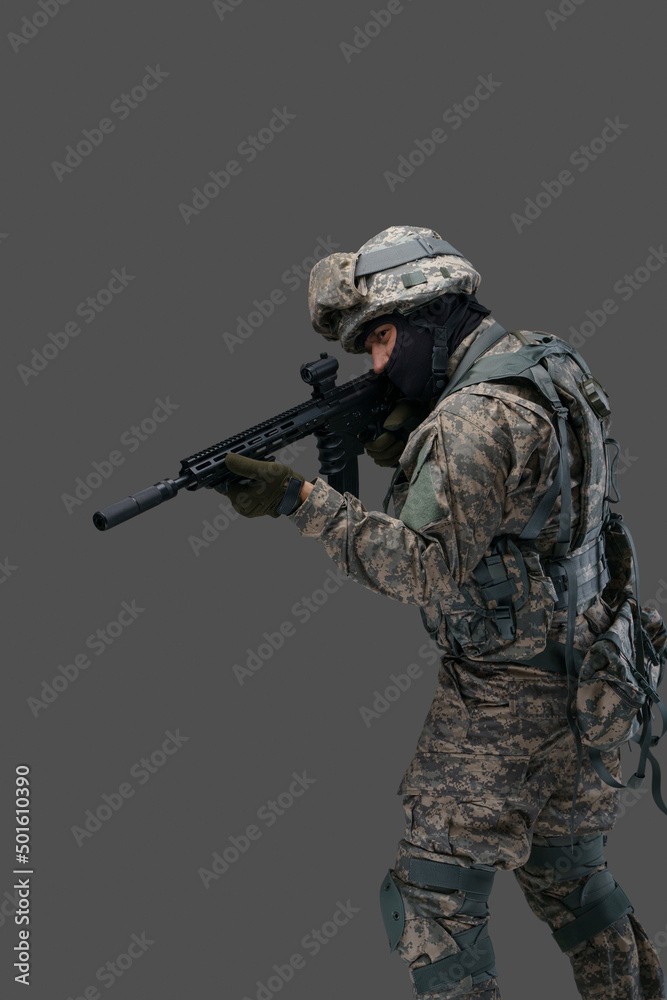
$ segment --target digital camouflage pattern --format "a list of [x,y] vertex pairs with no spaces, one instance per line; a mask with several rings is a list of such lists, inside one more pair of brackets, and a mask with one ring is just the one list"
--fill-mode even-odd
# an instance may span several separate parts
[[[318,477],[306,502],[290,517],[305,537],[317,537],[344,572],[373,591],[421,607],[427,628],[443,650],[451,655],[486,656],[508,660],[527,659],[544,649],[545,643],[566,620],[566,611],[551,615],[556,595],[550,579],[544,574],[538,555],[549,553],[558,535],[559,498],[543,532],[522,554],[528,573],[529,592],[525,596],[521,562],[508,550],[502,560],[517,589],[517,640],[503,640],[493,620],[474,610],[459,588],[463,585],[475,606],[486,608],[479,585],[472,575],[496,534],[519,535],[553,478],[558,465],[558,447],[553,425],[537,390],[529,384],[483,384],[466,387],[441,401],[410,436],[400,458],[401,472],[393,492],[395,516],[366,510],[361,501],[347,493],[344,498]],[[584,473],[580,446],[573,430],[568,428],[572,483],[572,522],[599,520],[605,483],[597,483],[585,503],[585,511],[580,510],[580,484]],[[472,341],[495,321],[489,315],[462,342],[449,360],[449,378]],[[517,351],[522,341],[509,332],[486,355]]]
[[[436,691],[413,757],[398,787],[406,812],[406,828],[392,872],[404,903],[405,924],[396,948],[412,971],[459,951],[453,937],[468,929],[488,922],[489,917],[463,911],[465,892],[429,889],[408,880],[410,857],[513,871],[534,913],[554,930],[575,918],[564,901],[595,873],[573,878],[528,864],[532,845],[568,842],[577,760],[574,738],[566,720],[567,678],[521,662],[543,649],[545,640],[565,640],[567,611],[550,613],[555,593],[541,570],[538,554],[548,552],[556,538],[559,500],[530,560],[530,622],[525,636],[519,624],[517,645],[491,654],[459,655],[451,641],[452,633],[483,650],[489,636],[470,634],[470,610],[458,589],[463,583],[475,597],[472,573],[497,534],[519,534],[554,474],[558,453],[552,422],[530,385],[471,386],[445,399],[411,435],[399,462],[402,471],[392,489],[395,516],[367,510],[355,496],[338,493],[320,478],[291,519],[303,536],[317,538],[342,571],[370,590],[421,608],[443,652]],[[666,1000],[658,955],[632,912],[568,953],[579,993],[587,1000]],[[584,753],[575,813],[577,839],[612,830],[617,816],[619,792],[603,782]],[[412,992],[415,998],[500,1000],[495,974],[464,975],[457,986],[429,993]],[[610,625],[614,614],[600,597],[576,617],[574,646],[584,652]],[[574,525],[582,512],[579,493],[585,472],[577,437],[568,426]],[[494,321],[489,315],[461,344],[450,358],[449,378],[472,341]],[[619,749],[602,754],[611,775],[621,781]],[[509,334],[488,353],[516,350],[520,342]],[[583,499],[588,511],[595,509],[595,497]]]
[[[457,662],[443,656],[436,694],[423,728],[416,753],[399,786],[406,815],[406,827],[392,871],[399,884],[405,907],[405,927],[396,949],[412,970],[458,951],[453,938],[474,925],[488,924],[490,917],[460,913],[466,894],[458,891],[433,891],[409,883],[408,868],[411,857],[512,870],[534,913],[554,931],[574,918],[562,899],[584,884],[592,874],[606,869],[606,863],[575,879],[563,879],[561,871],[528,865],[532,845],[569,842],[569,819],[577,760],[573,737],[565,721],[567,678],[516,663],[500,669],[490,663]],[[664,1000],[663,974],[656,954],[634,914],[628,914],[568,954],[581,997],[620,1000]],[[578,839],[612,830],[618,811],[618,791],[603,784],[585,756],[574,819]],[[478,982],[463,981],[459,987],[420,996],[499,1000],[500,992],[495,977],[477,976]],[[618,749],[602,758],[614,777],[622,776]],[[580,630],[582,638],[594,638],[599,625],[594,616]]]
[[[418,236],[441,239],[435,231],[419,227],[395,226],[383,231],[365,243],[357,253],[335,253],[317,262],[310,273],[308,300],[313,328],[328,340],[340,340],[343,348],[350,353],[363,353],[363,346],[354,344],[355,337],[362,325],[378,316],[394,312],[407,313],[446,293],[462,292],[474,293],[481,279],[479,274],[465,258],[449,254],[420,259],[355,280],[354,273],[359,254],[413,240]],[[401,275],[420,270],[426,280],[406,289]]]
[[[633,913],[628,913],[568,954],[579,994],[587,1000],[600,1000],[608,998],[626,1000],[662,1000],[665,996],[664,977],[655,948],[648,938],[644,929]],[[521,868],[514,873],[534,914],[555,930],[569,921],[570,917],[568,907],[561,901],[569,894],[584,887],[589,877],[560,881],[554,880],[554,870],[545,870]],[[606,863],[595,871],[607,871]]]

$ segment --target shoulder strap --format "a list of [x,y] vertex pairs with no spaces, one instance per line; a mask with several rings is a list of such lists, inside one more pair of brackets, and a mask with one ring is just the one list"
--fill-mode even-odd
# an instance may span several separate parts
[[447,385],[440,398],[440,400],[452,392],[467,385],[498,378],[517,377],[524,371],[544,358],[552,355],[565,353],[571,356],[587,375],[591,374],[589,367],[581,355],[567,343],[551,335],[535,335],[529,339],[522,335],[523,346],[517,351],[480,358],[486,351],[510,331],[505,330],[496,322],[475,340],[457,367],[453,377]]
[[500,328],[503,334],[493,329],[500,324],[494,324],[473,343],[442,394],[441,399],[462,388],[484,382],[501,381],[510,378],[522,378],[532,383],[546,400],[553,414],[560,455],[558,470],[555,478],[519,537],[523,541],[533,541],[544,528],[558,496],[562,495],[561,513],[558,538],[553,555],[558,558],[566,555],[571,543],[571,497],[569,453],[567,439],[567,409],[562,403],[547,367],[539,363],[544,360],[548,364],[548,358],[555,353],[562,353],[561,342],[550,336],[545,336],[523,346],[517,351],[482,357],[480,356],[508,332]]
[[448,383],[438,400],[438,403],[456,389],[461,387],[460,383],[475,363],[483,354],[508,333],[498,322],[494,322],[491,326],[476,338],[463,357],[456,369],[452,378]]

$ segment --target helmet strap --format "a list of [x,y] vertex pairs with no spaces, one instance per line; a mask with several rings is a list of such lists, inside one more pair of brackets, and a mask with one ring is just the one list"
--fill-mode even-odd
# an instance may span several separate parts
[[447,383],[447,369],[449,361],[449,341],[468,310],[469,306],[469,299],[474,297],[461,293],[464,297],[447,319],[444,324],[433,329],[434,337],[434,344],[432,358],[431,395],[435,396],[441,393]]

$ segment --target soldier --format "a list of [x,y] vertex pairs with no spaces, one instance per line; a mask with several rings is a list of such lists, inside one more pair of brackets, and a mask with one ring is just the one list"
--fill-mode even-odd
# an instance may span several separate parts
[[[404,396],[367,451],[381,467],[397,466],[382,512],[368,511],[351,493],[339,494],[319,477],[309,482],[286,466],[230,455],[226,465],[245,480],[227,492],[237,511],[247,516],[286,514],[304,537],[318,538],[338,567],[365,587],[419,608],[425,627],[442,651],[438,686],[413,758],[400,783],[407,824],[395,861],[380,887],[380,905],[390,945],[408,964],[415,998],[500,998],[489,930],[488,901],[496,870],[512,870],[535,915],[550,926],[557,944],[569,957],[580,996],[622,1000],[665,1000],[664,981],[658,958],[627,897],[608,870],[603,849],[619,808],[620,746],[584,755],[573,716],[573,678],[591,644],[612,625],[621,587],[607,571],[602,528],[608,517],[606,437],[608,412],[601,387],[554,338],[528,331],[506,332],[474,297],[480,277],[469,262],[431,229],[394,226],[371,239],[355,254],[332,254],[311,271],[309,303],[314,329],[352,353],[371,353],[375,372],[384,372]],[[533,383],[517,376],[517,352],[530,349],[546,360],[531,369]],[[391,494],[394,516],[386,514]]]

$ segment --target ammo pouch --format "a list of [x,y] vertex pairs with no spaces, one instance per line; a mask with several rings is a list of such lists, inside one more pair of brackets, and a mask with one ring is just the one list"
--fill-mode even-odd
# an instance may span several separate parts
[[600,536],[560,559],[546,559],[519,539],[502,536],[494,540],[490,556],[485,557],[474,570],[472,584],[459,588],[468,606],[463,613],[446,613],[447,641],[458,655],[477,656],[488,655],[500,661],[515,662],[529,660],[544,651],[554,612],[568,607],[568,579],[565,566],[575,575],[577,584],[577,612],[584,611],[603,590],[609,579],[605,557],[604,538]]
[[536,551],[520,550],[515,540],[508,536],[502,536],[494,540],[490,554],[476,568],[468,585],[459,587],[465,603],[460,611],[449,608],[445,616],[445,642],[456,654],[475,657],[487,655],[495,659],[511,662],[533,656],[544,647],[557,596],[552,582],[546,575]]

